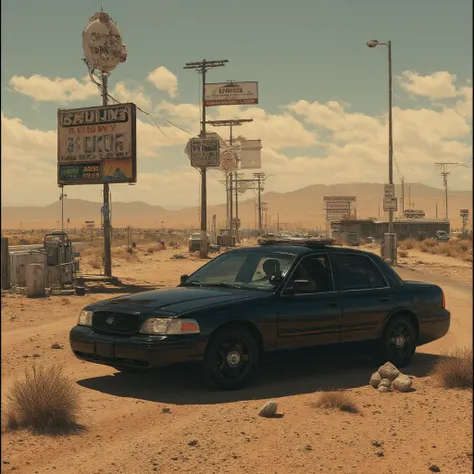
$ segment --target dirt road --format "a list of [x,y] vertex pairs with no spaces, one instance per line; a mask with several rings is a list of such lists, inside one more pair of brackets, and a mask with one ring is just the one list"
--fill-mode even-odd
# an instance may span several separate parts
[[[86,304],[119,293],[150,287],[175,285],[181,273],[189,273],[201,264],[198,259],[172,259],[173,251],[163,251],[121,264],[116,273],[122,277],[123,287],[88,292],[86,297],[56,296],[41,300],[28,300],[22,296],[10,295],[2,297],[2,405],[14,379],[33,363],[62,363],[80,390],[82,406],[80,421],[85,430],[65,437],[40,437],[24,432],[2,434],[2,472],[31,473],[159,473],[178,472],[211,473],[370,473],[429,473],[430,464],[438,465],[442,473],[472,473],[472,392],[448,390],[437,387],[427,372],[443,350],[472,343],[472,281],[459,281],[405,268],[398,269],[404,279],[432,281],[443,287],[452,317],[451,330],[444,339],[419,348],[415,361],[405,371],[414,377],[415,392],[381,394],[366,385],[375,368],[367,355],[337,351],[306,351],[292,355],[274,356],[264,362],[259,380],[253,387],[233,393],[212,391],[202,386],[198,370],[170,368],[146,376],[118,374],[114,369],[81,362],[73,357],[68,346],[68,331],[75,324],[79,310]],[[320,392],[336,388],[346,389],[359,407],[359,415],[314,408],[311,404]],[[273,419],[257,417],[258,408],[268,399],[276,400],[284,417]],[[53,343],[60,343],[64,349],[50,349]],[[372,446],[376,440],[382,447]]]

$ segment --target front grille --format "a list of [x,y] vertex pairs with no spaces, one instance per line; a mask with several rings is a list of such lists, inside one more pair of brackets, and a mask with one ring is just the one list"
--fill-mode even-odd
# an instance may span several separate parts
[[94,330],[101,333],[121,335],[130,335],[134,334],[139,330],[141,323],[140,315],[112,312],[99,312],[93,312],[93,317],[92,326]]

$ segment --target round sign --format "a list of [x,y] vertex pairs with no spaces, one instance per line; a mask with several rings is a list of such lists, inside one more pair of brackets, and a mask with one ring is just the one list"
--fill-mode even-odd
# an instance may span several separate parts
[[97,12],[89,21],[82,34],[84,55],[89,67],[99,70],[104,73],[111,72],[120,63],[125,61],[127,56],[125,45],[122,44],[122,37],[120,31],[114,21],[104,12]]

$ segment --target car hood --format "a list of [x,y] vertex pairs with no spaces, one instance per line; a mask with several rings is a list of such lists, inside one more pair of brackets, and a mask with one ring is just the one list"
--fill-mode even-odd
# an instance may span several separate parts
[[267,298],[270,294],[265,292],[250,290],[219,288],[205,288],[175,287],[177,288],[153,290],[119,297],[111,299],[92,305],[91,309],[95,310],[108,308],[118,312],[120,307],[127,309],[134,308],[138,310],[160,310],[167,313],[176,314],[211,306],[244,300]]

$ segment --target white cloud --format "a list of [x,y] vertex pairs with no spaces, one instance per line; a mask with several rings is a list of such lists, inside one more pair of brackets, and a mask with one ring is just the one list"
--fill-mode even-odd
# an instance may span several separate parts
[[152,105],[150,99],[147,97],[145,95],[142,88],[131,90],[126,87],[125,83],[121,81],[116,84],[111,95],[120,102],[130,102],[134,103],[139,107],[148,111]]
[[36,74],[29,77],[19,76],[13,76],[10,80],[10,86],[14,91],[33,98],[37,102],[45,102],[50,101],[64,103],[69,103],[77,101],[83,101],[91,97],[100,95],[97,86],[91,82],[87,75],[81,82],[74,78],[54,78],[52,79]]
[[168,93],[170,97],[175,98],[178,94],[178,83],[177,76],[170,71],[164,66],[161,66],[150,72],[147,78],[157,88]]
[[456,75],[445,71],[439,71],[429,75],[423,76],[418,75],[416,72],[408,71],[404,71],[399,79],[401,85],[403,89],[412,94],[426,97],[432,100],[450,98],[456,97],[457,93],[454,83],[457,77]]
[[[325,103],[301,100],[281,107],[281,113],[269,113],[259,107],[216,107],[207,109],[209,119],[240,118],[253,118],[254,122],[234,128],[234,137],[262,138],[263,170],[270,176],[266,190],[289,191],[315,183],[368,182],[384,182],[387,174],[388,129],[386,116],[373,116],[352,111],[349,105],[334,101]],[[394,108],[394,148],[396,160],[401,172],[409,182],[425,180],[433,171],[435,161],[464,162],[472,156],[471,135],[471,122],[472,86],[465,85],[457,90],[454,100],[446,101],[441,108]],[[140,200],[164,206],[196,206],[199,195],[199,174],[189,166],[183,150],[190,135],[155,117],[163,133],[146,117],[140,114],[137,123],[138,153],[138,182],[136,186],[114,186],[114,200]],[[27,128],[20,118],[6,117],[2,113],[2,199],[20,204],[47,204],[57,199],[56,170],[56,130],[44,131]],[[199,107],[195,104],[160,102],[154,109],[194,135],[199,131]],[[219,172],[210,172],[208,181],[209,189],[209,203],[223,202],[223,191]],[[115,88],[124,100],[142,101],[144,108],[149,99],[140,88],[133,89],[120,82]],[[451,189],[472,187],[470,170],[459,167],[450,176]],[[67,196],[90,199],[96,188],[87,186],[73,186]],[[228,138],[228,127],[209,128]],[[96,200],[101,199],[98,186]]]

